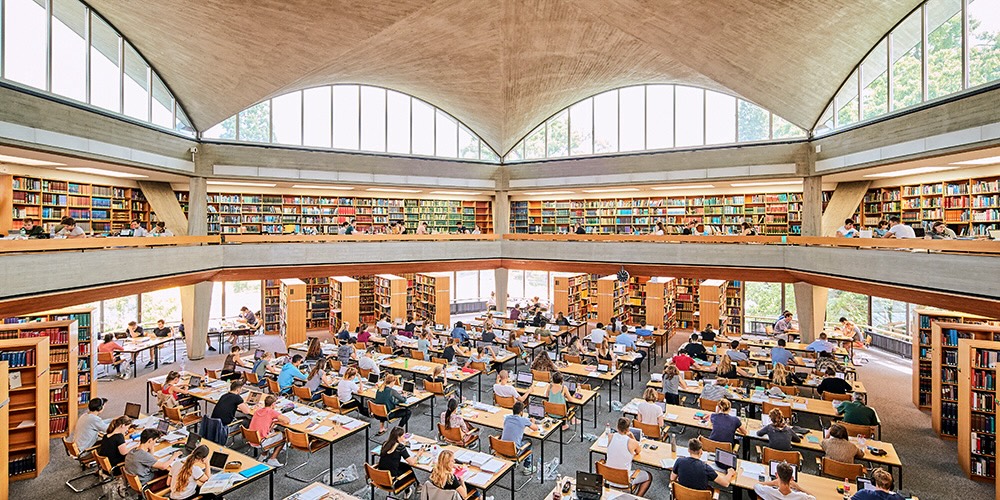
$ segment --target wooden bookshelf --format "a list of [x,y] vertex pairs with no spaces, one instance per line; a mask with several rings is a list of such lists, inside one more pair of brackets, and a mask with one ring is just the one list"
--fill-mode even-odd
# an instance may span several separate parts
[[593,309],[591,317],[597,322],[608,324],[615,320],[619,320],[626,324],[630,322],[628,315],[629,293],[629,283],[618,281],[617,275],[609,275],[596,279],[596,295],[590,303]]
[[668,340],[675,327],[676,307],[676,287],[677,279],[670,277],[652,277],[644,284],[645,296],[645,321],[642,323],[654,326],[658,329],[666,331]]
[[23,225],[21,219],[33,218],[47,225],[58,224],[62,217],[73,217],[93,234],[104,234],[127,228],[131,220],[139,219],[147,229],[156,218],[140,189],[109,184],[93,184],[39,177],[16,175],[0,175],[0,199],[10,199],[9,209],[0,210],[0,230],[18,229]]
[[330,328],[330,289],[329,278],[325,277],[318,277],[304,279],[306,286],[306,298],[307,302],[306,317],[306,330],[316,330],[320,329],[327,330]]
[[450,325],[451,273],[419,273],[414,276],[413,285],[413,309],[415,319],[425,321],[425,324],[433,325],[437,324]]
[[942,220],[960,236],[986,236],[991,229],[1000,229],[1000,177],[990,176],[938,182],[874,188],[870,189],[862,202],[860,223],[868,227],[877,227],[878,222],[898,215],[904,223],[919,226]]
[[10,372],[20,373],[21,387],[10,387],[8,439],[4,444],[8,452],[8,480],[13,481],[34,478],[45,468],[49,461],[50,434],[49,429],[49,343],[46,337],[33,337],[0,340],[0,360],[8,362]]
[[264,332],[270,335],[279,334],[281,331],[281,287],[280,280],[263,280],[262,293]]
[[331,332],[335,334],[341,329],[342,324],[346,321],[352,328],[356,328],[360,323],[360,282],[356,279],[346,276],[334,276],[329,279],[330,287],[330,322]]
[[306,322],[307,306],[306,285],[302,280],[293,278],[280,280],[280,311],[281,317],[280,332],[285,341],[287,346],[306,341]]
[[48,341],[49,345],[48,374],[50,390],[47,399],[49,405],[48,428],[52,437],[66,437],[75,426],[79,406],[79,388],[81,384],[89,388],[93,382],[86,357],[82,359],[87,365],[86,380],[79,379],[79,346],[77,320],[63,320],[2,325],[0,329],[0,339],[40,338]]
[[968,324],[991,324],[995,326],[1000,326],[1000,321],[992,320],[988,318],[956,312],[918,308],[915,312],[915,323],[912,330],[917,333],[913,337],[912,359],[913,366],[912,397],[914,405],[921,410],[932,410],[932,399],[939,398],[940,390],[936,385],[939,381],[941,371],[933,367],[934,357],[938,358],[940,364],[940,354],[936,357],[934,353],[941,353],[941,349],[935,350],[934,339],[941,337],[933,335],[932,326],[935,321]]
[[[9,434],[10,418],[9,363],[6,361],[0,361],[0,438],[0,442],[6,443],[10,442]],[[9,498],[9,446],[0,446],[0,498]]]
[[735,280],[729,280],[725,292],[725,314],[727,321],[725,332],[734,335],[738,336],[743,334],[744,326],[744,288],[743,281]]
[[359,312],[361,321],[367,323],[375,323],[375,307],[374,284],[374,276],[370,275],[357,275],[351,277],[359,281],[359,294],[360,298],[359,305]]
[[1000,333],[1000,328],[984,325],[976,325],[936,321],[931,323],[932,350],[935,354],[932,358],[932,372],[934,376],[932,382],[931,421],[933,430],[942,438],[954,439],[959,435],[960,393],[959,382],[961,377],[959,358],[960,352],[959,343],[962,339],[975,340],[1000,340],[994,333]]
[[698,313],[699,301],[699,288],[700,280],[693,278],[678,278],[676,285],[676,325],[678,329],[683,330],[692,331],[697,327],[695,313]]
[[590,292],[589,275],[584,273],[560,273],[553,276],[553,313],[563,312],[568,319],[580,321],[587,319]]
[[716,328],[722,330],[727,321],[726,312],[726,298],[727,280],[705,280],[700,283],[699,288],[698,310],[696,326],[697,330],[704,330],[708,325],[712,325]]
[[405,319],[406,313],[406,308],[407,280],[397,275],[385,274],[374,275],[373,289],[374,299],[374,315],[376,321],[384,315],[388,316],[390,322],[394,322],[398,319]]
[[987,337],[981,340],[959,339],[957,350],[958,381],[957,428],[959,464],[969,477],[976,480],[996,482],[996,422],[997,372],[1000,355],[1000,328],[987,326],[976,326],[953,324],[957,328],[976,333],[976,337]]

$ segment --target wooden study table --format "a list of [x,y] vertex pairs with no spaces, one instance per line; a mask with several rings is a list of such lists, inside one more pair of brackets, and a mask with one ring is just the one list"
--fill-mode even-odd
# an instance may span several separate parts
[[305,499],[326,500],[362,500],[354,496],[320,482],[315,482],[306,486],[294,493],[284,498],[284,500],[301,500]]
[[[168,343],[173,343],[174,351],[174,358],[176,361],[176,342],[184,338],[179,335],[175,334],[167,337],[155,337],[145,336],[136,338],[116,339],[123,347],[123,351],[118,352],[131,355],[131,361],[133,372],[133,379],[137,374],[137,365],[136,361],[139,354],[144,351],[149,350],[150,356],[154,363],[154,370],[159,368],[159,352],[160,348]],[[98,338],[94,336],[94,343],[99,343]]]
[[[576,498],[576,481],[574,477],[565,476],[561,482],[558,482],[550,493],[543,500],[552,500],[557,491],[561,494],[561,498],[567,500]],[[605,486],[600,500],[614,500],[620,498],[627,498],[630,500],[647,500],[646,497],[640,497],[629,494],[624,494],[620,491],[611,489]],[[568,481],[571,485],[571,491],[567,494],[562,494],[562,486]]]
[[[591,401],[594,401],[594,427],[597,428],[597,413],[598,407],[597,402],[598,392],[593,390],[586,390],[578,388],[577,393],[581,396],[577,399],[576,394],[571,394],[566,403],[579,407],[581,416],[581,438],[582,436],[583,407]],[[523,394],[529,392],[531,396],[547,400],[548,398],[548,388],[550,384],[547,382],[533,382],[530,388],[526,388],[514,386],[519,393]]]
[[[715,341],[717,345],[722,344],[728,346],[734,340],[739,340],[741,345],[745,345],[751,348],[762,349],[769,349],[777,346],[777,339],[769,337],[756,336],[742,337],[737,337],[717,336]],[[794,353],[809,354],[817,352],[807,349],[809,344],[788,341],[784,348]],[[835,357],[840,356],[846,358],[850,358],[850,352],[842,347],[837,347],[832,353]]]
[[[434,370],[440,364],[429,361],[417,360],[404,357],[399,357],[384,355],[380,355],[376,359],[380,367],[390,370],[406,372],[412,374],[415,381],[417,375],[421,375],[425,377],[429,377],[433,374]],[[460,368],[448,367],[446,369],[447,378],[458,383],[460,396],[464,396],[463,384],[473,378],[477,378],[478,382],[478,390],[481,397],[482,381],[482,372],[478,370],[466,371]]]
[[[482,403],[463,402],[459,408],[461,415],[466,422],[480,426],[502,431],[505,416],[513,414],[511,410],[496,406]],[[558,429],[559,433],[560,463],[563,461],[563,443],[562,438],[563,434],[561,422],[547,417],[540,422],[535,422],[540,429],[536,431],[526,427],[524,437],[539,440],[540,461],[536,462],[540,469],[545,465],[545,443]],[[543,473],[539,479],[540,483],[544,481]]]
[[622,397],[622,388],[620,382],[622,370],[617,367],[610,371],[604,372],[598,371],[598,365],[588,365],[564,362],[560,362],[556,364],[558,370],[564,375],[568,375],[585,378],[598,381],[598,383],[607,383],[608,389],[608,399],[609,411],[611,411],[612,391],[612,387],[617,378],[619,381],[618,389],[619,395],[619,401]]
[[[497,336],[492,343],[499,345],[509,345],[512,334],[517,338],[526,335],[531,339],[527,342],[522,342],[522,349],[527,350],[532,359],[535,355],[537,349],[546,347],[547,343],[538,340],[535,334],[524,334],[523,329],[518,329],[510,330],[502,328],[496,328],[509,333],[503,337]],[[475,341],[482,341],[482,332],[475,330],[468,330],[469,339]],[[436,335],[447,339],[451,338],[450,332],[442,331],[433,331]],[[519,334],[515,335],[516,332],[520,332]]]
[[[761,375],[752,369],[748,369],[745,374],[740,374],[737,378],[750,381],[758,385],[766,386],[772,383],[770,379],[767,375]],[[815,390],[823,380],[811,373],[800,383],[792,384],[800,387],[809,388]],[[715,374],[715,370],[708,365],[704,365],[700,364],[696,361],[691,367],[691,371],[706,374]],[[864,383],[858,380],[847,380],[852,386],[852,392],[857,392],[866,396],[867,392]]]
[[[642,364],[637,362],[641,360],[638,354],[632,351],[614,355],[619,366],[628,364],[636,367],[639,373],[640,381],[642,377]],[[596,350],[586,350],[580,353],[580,357],[592,358],[596,361],[598,357]],[[634,389],[634,381],[636,370],[630,370],[630,389]],[[650,355],[645,356],[647,363],[650,361]]]
[[[730,392],[735,396],[727,399],[762,408],[764,400],[779,405],[783,403],[791,406],[794,412],[811,414],[832,419],[840,417],[831,402],[815,398],[796,396],[787,398],[783,400],[769,397],[765,394],[754,394],[754,391],[748,391],[737,388],[729,387]],[[679,386],[679,391],[689,394],[700,395],[704,387],[703,381],[682,380]],[[662,391],[662,382],[652,381],[647,383],[647,387]],[[632,400],[638,401],[638,398]]]

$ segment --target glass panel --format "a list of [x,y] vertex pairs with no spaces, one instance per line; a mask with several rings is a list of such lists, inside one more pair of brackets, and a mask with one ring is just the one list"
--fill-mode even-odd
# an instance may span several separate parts
[[770,134],[769,126],[770,113],[758,106],[752,103],[742,100],[738,100],[738,113],[739,133],[738,142],[760,141],[769,139]]
[[1000,79],[1000,0],[969,0],[968,9],[969,86],[976,86],[995,81]]
[[888,83],[887,60],[887,42],[884,38],[864,60],[861,65],[862,91],[862,119],[869,119],[888,113]]
[[508,270],[508,294],[510,298],[517,303],[521,303],[525,297],[524,288],[524,271],[518,270]]
[[[481,270],[479,273],[479,296],[481,300],[485,300],[492,295],[491,294],[495,295],[495,270]],[[500,305],[498,301],[498,310],[502,310]]]
[[868,296],[866,295],[831,289],[829,289],[826,311],[826,317],[827,321],[837,321],[841,317],[845,317],[858,324],[866,324],[868,321]]
[[332,135],[332,92],[330,86],[325,86],[303,90],[303,117],[304,121],[303,132],[303,146],[331,148]]
[[46,56],[47,48],[46,31],[46,12],[44,0],[6,0],[4,4],[4,44],[4,78],[45,90],[46,88]]
[[224,317],[231,318],[238,316],[242,307],[247,307],[256,315],[262,308],[261,281],[257,280],[250,281],[235,281],[225,282],[225,306]]
[[204,132],[202,137],[209,139],[217,139],[236,140],[236,115],[220,123]]
[[264,101],[245,110],[239,114],[239,135],[238,139],[241,141],[265,143],[269,142],[270,136],[269,124],[270,114],[270,101]]
[[524,158],[529,160],[534,159],[540,159],[545,157],[545,128],[544,124],[539,126],[528,135],[524,140]]
[[387,91],[387,114],[388,118],[387,127],[387,138],[386,151],[393,153],[409,154],[410,150],[410,133],[411,117],[410,104],[411,98],[407,95],[392,91]]
[[645,105],[645,86],[640,86],[619,89],[619,146],[620,152],[645,150]]
[[355,85],[335,85],[333,89],[333,148],[359,150],[360,120],[359,87]]
[[281,144],[302,145],[302,92],[292,92],[272,99],[272,119],[271,142]]
[[479,159],[479,154],[480,148],[479,141],[472,132],[463,126],[459,125],[458,130],[458,148],[459,146],[458,157],[465,159]]
[[520,161],[524,159],[524,143],[525,142],[521,141],[507,154],[505,160],[509,162]]
[[92,12],[90,64],[91,68],[90,81],[91,104],[119,113],[121,109],[120,95],[121,81],[119,54],[120,37],[109,25]]
[[477,300],[479,297],[479,285],[478,281],[479,271],[457,271],[455,274],[455,300]]
[[[85,36],[86,28],[86,6],[77,0],[54,0],[52,4],[53,15],[52,24],[52,46],[51,89],[53,93],[74,99],[82,102],[86,102],[86,58],[87,44]],[[165,127],[170,127],[170,119]]]
[[361,86],[361,150],[383,152],[386,148],[386,93],[384,89],[380,88]]
[[725,94],[711,91],[705,91],[705,112],[706,116],[705,139],[705,144],[727,144],[736,142],[736,98]]
[[856,69],[846,81],[844,85],[834,98],[834,107],[836,111],[835,122],[835,127],[839,128],[854,123],[858,121],[858,73]]
[[618,152],[618,122],[619,118],[618,107],[618,91],[614,90],[594,96],[594,153]]
[[673,147],[674,143],[674,87],[670,85],[648,85],[647,89],[646,132],[647,149],[663,149]]
[[182,321],[182,312],[180,288],[176,287],[142,294],[141,301],[142,307],[140,324],[145,328],[152,328],[156,326],[157,321],[163,319],[167,325],[179,323]]
[[148,77],[149,67],[134,48],[129,44],[125,44],[125,51],[124,105],[123,106],[124,114],[145,121],[149,121],[149,86]]
[[195,137],[195,130],[190,120],[178,103],[175,102],[175,131],[184,135],[191,137]]
[[922,101],[922,53],[921,42],[922,10],[918,9],[900,24],[892,33],[892,52],[891,56],[892,68],[892,84],[893,96],[892,109],[896,110],[917,104]]
[[578,155],[587,155],[593,153],[593,99],[587,99],[576,104],[572,105],[569,109],[570,139],[570,154],[575,156]]
[[704,144],[704,89],[682,86],[676,86],[676,147],[699,146]]
[[153,124],[166,128],[172,127],[174,101],[167,88],[160,78],[154,73],[152,76],[152,115],[151,120]]
[[457,157],[457,122],[446,114],[439,110],[436,110],[436,149],[435,156],[453,158]]
[[104,333],[124,332],[129,322],[134,321],[138,321],[138,295],[131,295],[103,301],[102,317]]
[[434,108],[428,104],[417,99],[412,99],[412,153],[419,155],[433,156],[435,151],[435,139],[434,135],[435,125],[435,119]]
[[[907,303],[872,296],[872,326],[878,329],[887,330],[898,334],[905,335],[907,330]],[[835,318],[827,318],[831,321],[837,321],[839,317]]]
[[819,119],[819,124],[816,129],[816,135],[832,132],[834,128],[832,105],[829,105]]
[[772,127],[773,125],[772,135],[773,139],[784,139],[802,137],[805,135],[803,130],[780,117],[776,115],[772,115]]
[[547,142],[547,157],[563,157],[568,155],[568,143],[569,139],[568,132],[568,119],[569,115],[568,111],[564,110],[548,120],[546,124]]
[[524,271],[524,297],[527,299],[532,299],[535,297],[548,297],[548,273],[545,271]]
[[482,160],[493,163],[499,163],[499,158],[495,152],[484,142],[480,142],[480,156]]
[[962,87],[962,0],[930,0],[924,5],[927,10],[928,36],[928,99],[932,99],[960,91]]
[[778,316],[782,313],[781,294],[781,283],[757,282],[745,282],[745,315],[752,322],[754,318],[758,318],[763,322],[775,322]]

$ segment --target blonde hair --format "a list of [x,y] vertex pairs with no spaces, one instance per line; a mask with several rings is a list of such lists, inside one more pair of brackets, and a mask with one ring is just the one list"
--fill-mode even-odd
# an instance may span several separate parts
[[731,403],[727,399],[723,398],[724,399],[720,399],[717,405],[717,410],[721,413],[728,413],[731,408]]
[[453,474],[453,469],[452,465],[454,453],[448,450],[442,450],[439,455],[437,462],[432,470],[429,478],[431,482],[440,488],[443,488],[451,478]]
[[383,390],[388,386],[395,386],[398,382],[398,376],[391,373],[385,375],[377,387],[379,391]]
[[732,362],[727,354],[723,354],[717,364],[716,374],[721,376],[729,373],[732,367]]
[[667,364],[664,369],[663,376],[664,379],[671,379],[676,376],[680,376],[680,372],[676,365],[672,364]]
[[876,486],[885,490],[892,490],[893,486],[893,477],[883,468],[880,467],[873,470],[871,474]]
[[657,398],[657,393],[655,389],[651,388],[646,388],[643,395],[644,400],[648,402],[656,402]]
[[779,364],[775,363],[774,366],[772,375],[771,382],[778,385],[787,385],[787,380],[789,376],[787,368],[783,364]]

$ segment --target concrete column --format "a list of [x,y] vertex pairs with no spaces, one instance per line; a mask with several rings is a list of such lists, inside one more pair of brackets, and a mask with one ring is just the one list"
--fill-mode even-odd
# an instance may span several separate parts
[[800,332],[800,341],[804,343],[810,343],[815,340],[819,333],[823,331],[828,295],[828,288],[815,286],[805,282],[796,282],[793,284],[795,295],[795,299]]
[[203,282],[193,285],[180,287],[182,311],[182,321],[185,328],[188,359],[197,360],[204,358],[207,348],[207,334],[209,325],[210,307],[212,296],[212,282]]
[[803,199],[801,233],[802,236],[821,236],[823,213],[822,186],[822,176],[808,176],[803,178]]
[[497,190],[495,196],[493,207],[493,221],[494,233],[500,235],[505,234],[510,232],[510,200],[509,191],[505,190]]
[[188,235],[195,236],[203,236],[208,234],[207,217],[207,179],[203,177],[191,177],[189,185],[188,216]]
[[508,269],[504,268],[495,269],[495,290],[496,294],[497,310],[506,313],[508,289]]

